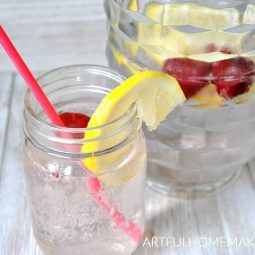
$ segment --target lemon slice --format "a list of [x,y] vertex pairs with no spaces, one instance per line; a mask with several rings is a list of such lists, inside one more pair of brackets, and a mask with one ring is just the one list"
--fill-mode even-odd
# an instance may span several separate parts
[[[225,101],[223,97],[218,94],[217,89],[215,84],[208,84],[192,97],[192,100],[196,101],[198,104],[193,105],[198,108],[208,109],[217,108],[221,106]],[[243,94],[237,96],[230,100],[234,103],[237,104],[241,104],[246,103],[250,101],[255,100],[255,83],[253,83],[250,87],[249,91]]]
[[[105,96],[92,115],[88,125],[89,131],[86,131],[85,138],[87,142],[82,146],[82,153],[92,153],[92,155],[84,160],[85,165],[94,173],[99,174],[106,173],[109,167],[115,165],[115,162],[120,161],[119,159],[126,157],[129,149],[129,147],[125,150],[116,150],[113,155],[112,153],[99,156],[93,156],[94,152],[99,152],[116,145],[126,137],[127,133],[121,131],[119,135],[107,136],[118,127],[122,115],[126,113],[135,102],[139,116],[145,123],[150,130],[155,130],[158,126],[174,108],[185,100],[185,97],[178,83],[175,78],[165,74],[154,71],[147,70],[133,75]],[[110,185],[116,184],[116,180],[111,177],[107,178],[103,177],[99,177],[100,180]],[[121,181],[125,181],[132,177],[127,173],[122,176]],[[105,128],[94,128],[107,124]],[[105,139],[92,140],[100,137]],[[119,121],[113,121],[117,119]]]
[[224,101],[224,98],[220,96],[219,95],[217,91],[216,85],[212,84],[209,84],[204,87],[197,93],[191,98],[199,104],[194,105],[197,106],[195,107],[206,109],[216,108],[220,106]]
[[228,28],[240,24],[240,14],[238,10],[234,8],[212,8],[205,6],[193,3],[172,3],[166,4],[156,3],[152,3],[147,5],[145,16],[161,24],[166,25],[191,25],[197,27],[214,30]]
[[105,96],[92,115],[88,125],[89,128],[106,124],[116,119],[125,113],[133,103],[137,103],[138,107],[142,113],[142,119],[150,130],[156,129],[160,123],[169,113],[172,110],[179,104],[185,100],[185,97],[180,86],[174,77],[155,71],[148,70],[136,74],[132,76],[110,92],[109,94]]

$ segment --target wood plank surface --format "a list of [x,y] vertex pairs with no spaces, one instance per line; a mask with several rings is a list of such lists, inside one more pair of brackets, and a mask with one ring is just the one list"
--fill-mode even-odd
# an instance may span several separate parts
[[[102,0],[78,0],[72,1],[46,0],[36,1],[30,0],[24,1],[14,1],[0,0],[0,22],[5,28],[9,35],[29,66],[34,71],[43,71],[66,65],[79,64],[93,64],[106,65],[105,50],[107,34],[106,29],[105,17]],[[10,62],[0,47],[0,71],[13,71],[14,67]]]
[[[255,230],[254,223],[255,207],[254,203],[255,195],[248,168],[245,167],[244,171],[239,178],[228,186],[214,193],[194,199],[180,199],[161,196],[152,191],[147,190],[146,208],[147,216],[147,227],[152,232],[155,237],[170,237],[171,245],[167,246],[166,241],[162,247],[150,246],[140,247],[135,254],[138,255],[187,255],[251,255],[255,254]],[[242,238],[245,243],[242,243]],[[248,243],[250,239],[252,242]]]
[[15,83],[12,88],[13,92],[13,96],[11,100],[8,125],[7,127],[6,140],[4,147],[3,161],[1,171],[0,194],[0,217],[1,221],[0,230],[0,254],[19,254],[20,244],[22,242],[24,235],[24,230],[23,225],[24,221],[25,202],[24,187],[23,176],[21,144],[22,138],[21,120],[22,114],[22,109],[21,107],[23,98],[24,86],[17,86]]
[[[0,97],[0,144],[0,168],[2,165],[2,160],[4,156],[6,139],[7,132],[9,119],[9,114],[11,99],[14,84],[14,80],[12,75],[10,74],[1,74],[0,79],[0,86],[1,90]],[[1,178],[1,167],[0,169],[0,180]]]

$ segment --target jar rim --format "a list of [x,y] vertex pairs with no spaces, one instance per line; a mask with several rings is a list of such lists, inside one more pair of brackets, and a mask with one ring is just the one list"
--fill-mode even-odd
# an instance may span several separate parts
[[[117,118],[105,124],[90,128],[78,128],[62,127],[54,124],[43,119],[39,116],[35,114],[34,110],[30,107],[29,102],[29,97],[33,95],[32,91],[28,88],[27,87],[24,99],[24,107],[32,118],[34,122],[40,123],[40,125],[44,125],[46,127],[50,128],[54,131],[71,132],[79,133],[81,132],[90,131],[98,129],[106,128],[117,123],[118,122],[128,117],[129,113],[130,112],[134,110],[135,104],[132,104],[127,111]],[[48,76],[64,69],[82,68],[83,69],[87,71],[91,70],[91,71],[95,70],[100,73],[106,74],[117,80],[121,83],[126,79],[126,77],[107,67],[99,65],[94,65],[82,64],[80,65],[69,65],[56,68],[44,73],[37,78],[36,80],[40,83],[41,80]],[[45,84],[47,85],[41,86],[44,88],[49,84]],[[108,92],[110,91],[109,89]]]
[[[138,115],[138,110],[135,102],[119,117],[103,125],[90,128],[75,128],[63,127],[52,124],[49,120],[45,120],[42,115],[43,112],[40,106],[39,114],[36,109],[37,105],[32,109],[32,104],[39,104],[30,90],[27,90],[25,95],[24,118],[23,127],[26,137],[33,140],[34,145],[49,152],[55,153],[68,154],[97,154],[106,153],[116,148],[128,139],[134,130],[138,130],[141,126],[141,120]],[[73,92],[74,96],[80,88],[83,91],[92,91],[92,93],[106,94],[119,83],[123,82],[125,78],[109,68],[97,65],[74,65],[70,66],[66,66],[54,69],[42,75],[37,79],[46,93],[54,97],[63,90],[66,96]],[[99,142],[100,141],[104,145],[92,152],[81,152],[77,153],[72,146],[78,147],[87,143]],[[95,82],[102,77],[106,79],[105,85],[95,85],[88,79],[86,79],[86,75],[95,79]],[[86,137],[86,133],[92,131],[93,137]],[[113,137],[114,143],[105,143]],[[70,87],[71,83],[75,87]],[[60,146],[61,144],[69,146]],[[64,147],[67,149],[63,151]],[[75,95],[74,100],[75,103]]]

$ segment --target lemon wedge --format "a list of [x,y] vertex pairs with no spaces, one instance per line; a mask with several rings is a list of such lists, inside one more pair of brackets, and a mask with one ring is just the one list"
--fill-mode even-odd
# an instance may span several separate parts
[[145,16],[161,24],[166,25],[189,25],[202,28],[215,30],[222,29],[235,26],[240,24],[240,14],[238,10],[234,8],[212,8],[205,6],[193,3],[170,3],[168,4],[156,3],[152,3],[147,5]]
[[[174,77],[154,71],[147,70],[133,75],[106,95],[100,103],[92,115],[88,125],[89,130],[85,132],[85,138],[87,142],[82,145],[82,153],[91,153],[93,155],[83,160],[85,164],[93,173],[100,174],[104,174],[108,168],[120,159],[125,157],[129,148],[122,150],[115,151],[115,153],[105,154],[100,156],[93,154],[93,153],[102,151],[110,147],[117,145],[128,134],[121,131],[119,135],[111,136],[107,136],[112,132],[118,128],[119,122],[124,114],[135,104],[139,116],[150,130],[154,130],[178,104],[184,102],[185,98],[180,86]],[[116,184],[112,177],[108,178],[103,177],[99,177],[100,180],[110,185]],[[132,177],[127,172],[121,179],[121,181],[125,181]],[[103,125],[107,126],[104,128],[95,128]],[[103,139],[92,140],[100,137]],[[118,121],[113,121],[117,119]]]
[[104,125],[116,119],[125,113],[133,103],[137,103],[138,107],[141,111],[143,120],[149,129],[152,130],[156,129],[160,123],[169,113],[172,110],[179,104],[185,100],[185,97],[180,86],[174,77],[155,71],[147,70],[133,75],[105,96],[92,115],[88,125],[89,128]]
[[208,109],[220,107],[220,105],[224,102],[224,98],[218,95],[216,85],[212,84],[209,84],[204,87],[197,93],[191,98],[199,104],[194,105],[199,108]]

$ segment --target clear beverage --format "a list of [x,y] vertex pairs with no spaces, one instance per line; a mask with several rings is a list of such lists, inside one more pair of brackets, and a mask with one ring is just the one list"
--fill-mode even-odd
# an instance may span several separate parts
[[[25,136],[24,153],[24,166],[31,212],[34,235],[41,249],[46,255],[121,254],[131,254],[136,248],[139,242],[135,233],[142,235],[144,228],[144,191],[146,172],[146,148],[141,126],[141,121],[137,118],[136,107],[132,106],[126,114],[112,124],[98,129],[108,129],[108,138],[98,137],[96,141],[107,142],[108,146],[102,151],[93,151],[93,158],[96,162],[101,164],[102,173],[90,172],[83,164],[92,155],[88,153],[82,153],[80,147],[85,143],[91,142],[83,139],[85,133],[90,131],[85,128],[61,128],[51,125],[46,118],[30,92],[27,92],[25,100],[24,123]],[[85,113],[91,115],[96,106],[107,92],[122,81],[122,77],[106,68],[95,66],[74,66],[54,70],[40,77],[39,81],[58,111],[63,112]]]
[[254,97],[255,85],[254,80],[255,30],[255,1],[180,1],[111,0],[105,2],[105,8],[108,19],[108,42],[106,51],[110,66],[127,75],[138,72],[146,68],[158,70],[176,77],[187,98],[186,103],[174,111],[154,133],[145,133],[148,138],[149,178],[149,185],[162,193],[171,193],[179,194],[183,192],[194,194],[211,191],[227,183],[238,175],[244,165],[254,154],[255,142],[254,133],[255,129],[254,124],[255,113],[254,108]]
[[[133,240],[119,229],[111,219],[108,213],[94,200],[94,196],[88,188],[86,184],[86,174],[84,174],[84,169],[78,167],[78,162],[72,162],[63,159],[60,164],[58,159],[49,158],[48,166],[41,166],[41,161],[46,157],[36,150],[31,149],[25,159],[25,167],[30,196],[32,204],[31,210],[34,234],[37,241],[43,252],[48,255],[57,255],[61,254],[66,255],[97,254],[131,254],[135,249],[137,245]],[[142,196],[145,176],[145,150],[138,140],[131,145],[136,148],[130,153],[135,155],[125,162],[125,164],[114,170],[119,172],[134,171],[134,176],[130,180],[110,188],[105,185],[101,194],[104,200],[110,202],[114,206],[113,210],[121,211],[128,219],[143,227],[144,223],[143,198]],[[31,158],[36,156],[36,162]],[[135,168],[130,170],[131,167]]]

